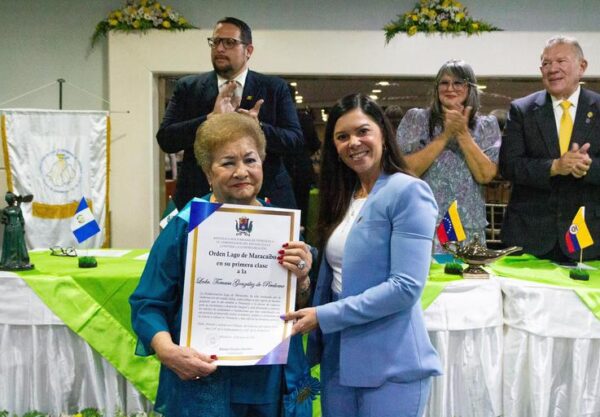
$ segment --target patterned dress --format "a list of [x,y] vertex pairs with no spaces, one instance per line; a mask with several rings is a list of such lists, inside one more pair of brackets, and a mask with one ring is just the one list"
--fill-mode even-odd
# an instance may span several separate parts
[[[476,182],[467,164],[464,154],[455,140],[451,140],[446,147],[421,178],[429,184],[435,196],[439,209],[437,220],[438,224],[452,202],[457,199],[459,214],[468,239],[475,233],[479,233],[481,240],[485,242],[485,228],[487,224],[485,205],[484,187]],[[441,127],[436,127],[431,138],[429,134],[429,127],[430,109],[409,109],[398,127],[397,138],[400,148],[404,154],[410,154],[421,150],[443,131]],[[474,128],[469,131],[477,144],[493,163],[497,163],[498,159],[501,140],[501,135],[497,121],[494,116],[477,115]],[[439,253],[443,251],[436,237],[434,252]]]

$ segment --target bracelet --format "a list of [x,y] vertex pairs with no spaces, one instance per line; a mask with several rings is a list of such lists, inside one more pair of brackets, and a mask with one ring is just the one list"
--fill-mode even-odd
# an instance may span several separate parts
[[306,281],[306,280],[310,280],[310,278],[309,274],[307,274],[302,277],[296,277],[298,278],[297,281],[302,282],[302,283]]
[[307,281],[309,281],[309,285],[305,286],[297,291],[297,297],[303,298],[304,297],[310,294],[310,280]]
[[[302,284],[300,288],[299,286],[299,292],[300,294],[304,294],[310,291],[310,278],[307,274],[301,281],[299,279],[299,284]],[[303,284],[306,283],[308,284]]]

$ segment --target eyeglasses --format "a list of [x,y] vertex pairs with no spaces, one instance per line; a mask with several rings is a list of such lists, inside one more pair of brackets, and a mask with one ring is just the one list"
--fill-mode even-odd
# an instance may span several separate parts
[[65,248],[58,246],[50,247],[51,255],[56,256],[58,256],[77,257],[77,255],[76,251],[74,247],[69,247]]
[[461,91],[465,89],[469,84],[466,80],[456,80],[452,81],[445,80],[438,82],[438,88],[441,90],[447,90],[452,86],[455,91]]
[[224,38],[215,37],[211,38],[207,38],[208,44],[211,49],[213,49],[217,48],[220,43],[224,46],[225,49],[231,49],[233,48],[239,44],[245,44],[243,45],[247,44],[241,40],[233,38]]

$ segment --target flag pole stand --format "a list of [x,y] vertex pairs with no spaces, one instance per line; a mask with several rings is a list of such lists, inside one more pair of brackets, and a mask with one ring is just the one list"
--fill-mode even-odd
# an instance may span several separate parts
[[98,266],[96,258],[92,256],[83,256],[78,258],[78,264],[79,268],[94,268]]
[[85,255],[82,256],[78,258],[78,264],[79,268],[96,268],[98,265],[96,258],[94,256],[90,256],[88,255],[88,251],[86,248]]
[[444,267],[444,273],[452,275],[462,275],[463,273],[463,266],[464,265],[459,262],[453,257],[452,262],[446,263]]
[[589,281],[589,273],[585,270],[581,268],[583,255],[583,249],[581,249],[580,252],[580,257],[578,267],[574,269],[570,270],[569,275],[570,278],[576,280],[585,281]]

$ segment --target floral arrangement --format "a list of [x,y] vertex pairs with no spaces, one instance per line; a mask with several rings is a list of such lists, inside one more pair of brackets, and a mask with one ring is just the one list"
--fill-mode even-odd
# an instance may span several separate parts
[[93,47],[100,37],[105,37],[110,30],[131,31],[145,31],[151,29],[174,30],[182,30],[194,28],[185,18],[175,11],[169,6],[165,6],[155,0],[127,0],[126,5],[120,9],[111,11],[108,17],[98,23],[91,40]]
[[434,33],[432,32],[445,33],[466,33],[470,35],[482,32],[503,30],[485,22],[476,20],[469,16],[467,9],[459,1],[453,0],[420,0],[415,6],[413,10],[397,16],[398,18],[384,26],[384,30],[387,44],[398,32],[404,32],[411,36],[419,32]]

